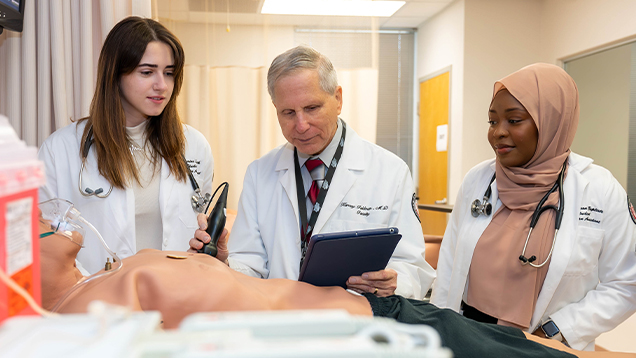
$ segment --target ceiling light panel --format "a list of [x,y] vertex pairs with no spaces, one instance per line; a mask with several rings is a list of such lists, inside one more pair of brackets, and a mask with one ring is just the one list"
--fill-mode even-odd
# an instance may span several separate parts
[[297,15],[339,16],[360,16],[389,17],[405,4],[405,1],[382,1],[360,0],[265,0],[262,7],[261,14]]
[[188,3],[189,7],[189,11],[205,12],[205,11],[213,13],[259,13],[259,9],[261,0],[189,0]]

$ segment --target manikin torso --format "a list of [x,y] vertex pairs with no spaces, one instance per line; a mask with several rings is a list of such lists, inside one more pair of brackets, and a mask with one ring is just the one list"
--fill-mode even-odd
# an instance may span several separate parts
[[120,271],[92,281],[79,288],[61,303],[58,312],[65,313],[86,313],[88,304],[95,299],[127,307],[133,310],[159,310],[162,314],[165,328],[175,328],[188,314],[204,311],[272,310],[282,310],[312,308],[343,308],[353,314],[372,315],[370,307],[366,298],[353,295],[338,287],[320,288],[290,280],[266,280],[250,277],[234,271],[214,258],[204,254],[150,250],[142,250],[137,254],[123,260],[124,266]]

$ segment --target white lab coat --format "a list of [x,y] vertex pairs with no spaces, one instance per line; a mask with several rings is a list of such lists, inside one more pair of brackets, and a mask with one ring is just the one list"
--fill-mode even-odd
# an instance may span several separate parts
[[[74,123],[58,130],[47,138],[40,148],[39,157],[45,164],[47,185],[54,195],[72,202],[86,220],[93,224],[102,235],[110,248],[122,259],[136,253],[135,220],[135,199],[133,189],[129,187],[125,190],[114,188],[108,198],[85,197],[80,194],[78,187],[79,172],[81,167],[80,152],[80,142],[86,121],[80,124]],[[171,175],[167,163],[162,161],[159,196],[163,236],[162,250],[173,250],[186,251],[189,246],[188,242],[198,227],[196,213],[190,204],[193,191],[190,181],[180,182]],[[186,141],[185,157],[203,193],[211,192],[213,169],[213,160],[210,145],[201,133],[189,126],[183,125]],[[95,234],[87,228],[84,244],[78,255],[78,261],[90,274],[104,268],[106,258],[110,257]],[[110,187],[107,180],[98,173],[95,149],[90,149],[83,175],[83,185],[94,189],[102,187],[106,193]]]
[[[572,347],[581,350],[593,350],[595,338],[602,333],[612,329],[636,311],[636,225],[630,217],[626,192],[608,170],[593,164],[591,159],[572,153],[569,157],[569,168],[563,185],[565,205],[561,228],[557,236],[553,256],[531,320],[529,332],[533,331],[550,316]],[[432,304],[458,311],[467,285],[467,279],[474,249],[481,235],[490,222],[492,216],[472,217],[470,209],[473,200],[482,199],[495,169],[495,160],[488,160],[469,170],[462,185],[442,242],[437,269],[438,276],[433,289]],[[491,203],[496,203],[493,213],[501,206],[495,181],[492,185]]]
[[[313,234],[397,226],[402,236],[387,267],[398,272],[397,294],[409,297],[422,298],[430,287],[436,273],[424,259],[425,247],[420,223],[412,206],[414,187],[408,166],[395,155],[361,138],[351,129],[347,128],[344,150],[313,232]],[[229,261],[233,269],[255,277],[298,279],[301,254],[300,224],[294,165],[293,146],[288,143],[275,149],[249,165],[246,173],[237,216],[229,243],[230,256]],[[369,207],[374,210],[358,210],[357,205]]]

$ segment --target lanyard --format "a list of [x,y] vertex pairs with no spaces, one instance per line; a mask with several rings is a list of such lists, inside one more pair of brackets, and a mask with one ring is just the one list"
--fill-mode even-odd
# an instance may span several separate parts
[[344,145],[346,133],[346,124],[342,121],[343,126],[342,133],[339,143],[333,158],[329,166],[321,187],[315,204],[314,204],[309,222],[307,222],[307,213],[305,193],[296,147],[294,149],[295,171],[297,194],[301,224],[300,232],[301,238],[301,257],[300,266],[303,263],[307,249],[309,240],[314,226],[321,209],[334,174],[341,157]]

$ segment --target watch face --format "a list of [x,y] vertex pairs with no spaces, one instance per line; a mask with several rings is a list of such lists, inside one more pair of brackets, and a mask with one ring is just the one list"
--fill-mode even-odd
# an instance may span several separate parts
[[550,338],[554,336],[558,333],[559,333],[559,329],[553,321],[550,321],[545,323],[542,327],[542,329],[547,337]]

